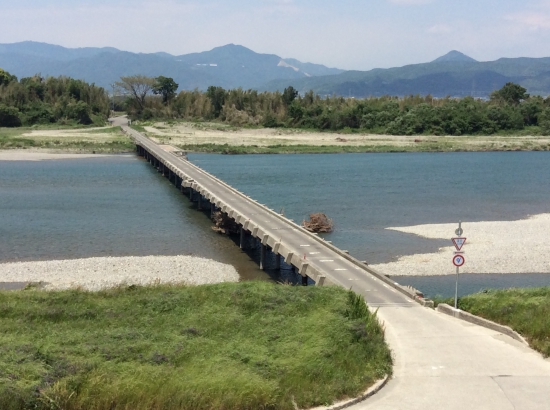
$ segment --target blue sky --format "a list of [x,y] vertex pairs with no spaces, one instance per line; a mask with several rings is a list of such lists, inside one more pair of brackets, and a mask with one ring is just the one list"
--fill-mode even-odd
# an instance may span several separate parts
[[29,40],[58,44],[66,47],[109,46],[134,52],[150,52],[163,51],[175,54],[203,51],[229,43],[241,44],[256,51],[347,69],[365,70],[377,67],[391,67],[430,61],[455,48],[483,62],[503,57],[550,57],[550,0],[250,0],[219,1],[149,0],[83,0],[0,0],[3,24],[0,33],[0,44]]

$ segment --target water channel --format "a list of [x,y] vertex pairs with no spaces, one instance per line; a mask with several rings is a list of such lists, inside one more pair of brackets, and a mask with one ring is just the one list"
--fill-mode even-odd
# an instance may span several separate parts
[[[550,154],[542,152],[506,152],[500,153],[276,155],[234,156],[191,154],[190,160],[250,196],[299,222],[311,212],[324,212],[335,220],[336,230],[326,237],[359,259],[375,263],[391,262],[401,255],[433,252],[441,246],[448,246],[447,241],[422,239],[415,236],[387,230],[386,227],[463,221],[514,220],[550,211]],[[254,253],[241,253],[232,241],[211,231],[208,217],[196,211],[191,203],[147,163],[133,155],[73,160],[0,162],[0,262],[23,260],[66,259],[99,256],[194,254],[234,265],[243,279],[270,279],[257,266]],[[520,275],[464,275],[462,294],[488,287],[527,286],[550,285],[549,276],[533,273]],[[429,294],[449,295],[455,287],[449,286],[450,276],[440,278],[414,277],[398,279],[403,283],[415,285]]]

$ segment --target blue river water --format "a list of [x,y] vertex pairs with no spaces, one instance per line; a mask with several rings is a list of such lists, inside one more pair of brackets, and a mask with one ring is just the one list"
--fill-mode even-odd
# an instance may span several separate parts
[[[224,155],[190,154],[190,160],[261,202],[299,222],[313,212],[324,212],[334,220],[336,230],[325,238],[360,259],[373,263],[389,262],[405,254],[432,252],[449,241],[424,239],[385,228],[430,223],[493,220],[516,220],[531,215],[550,211],[550,154],[543,152],[500,152],[496,153],[452,153],[273,155],[228,156]],[[132,155],[73,160],[0,162],[0,261],[55,259],[113,255],[192,254],[235,265],[244,279],[265,278],[249,254],[239,252],[232,241],[213,232],[207,217],[194,209],[190,202],[143,160]],[[475,291],[485,287],[550,285],[549,275],[510,275],[497,277],[489,273],[475,278],[461,277],[465,289]],[[448,276],[442,278],[401,278],[397,281],[417,286],[428,294],[450,295],[446,281],[455,280]],[[485,276],[491,286],[476,281]]]

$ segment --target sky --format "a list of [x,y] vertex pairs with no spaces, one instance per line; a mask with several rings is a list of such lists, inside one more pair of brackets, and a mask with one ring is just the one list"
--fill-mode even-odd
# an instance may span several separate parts
[[163,51],[176,55],[204,51],[230,43],[239,44],[258,52],[346,69],[362,70],[400,66],[431,61],[452,50],[458,50],[480,61],[489,61],[504,57],[550,57],[550,0],[235,0],[231,1],[137,0],[0,0],[1,19],[0,44],[31,40],[69,47],[115,47],[122,50],[147,53]]

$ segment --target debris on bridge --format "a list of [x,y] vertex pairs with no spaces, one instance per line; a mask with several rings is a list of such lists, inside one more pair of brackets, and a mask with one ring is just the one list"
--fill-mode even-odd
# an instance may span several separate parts
[[227,214],[220,211],[215,211],[212,215],[212,220],[214,224],[212,227],[213,230],[221,234],[235,234],[239,233],[239,226],[234,219],[230,218]]
[[333,228],[333,223],[332,219],[328,218],[324,213],[314,213],[309,215],[310,221],[302,221],[302,226],[307,230],[311,232],[320,233],[325,233],[332,232]]

